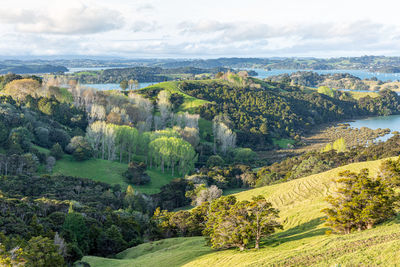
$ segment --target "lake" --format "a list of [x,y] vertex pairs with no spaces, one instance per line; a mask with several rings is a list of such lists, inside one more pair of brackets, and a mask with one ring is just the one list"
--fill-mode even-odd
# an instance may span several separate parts
[[[81,84],[82,86],[94,88],[98,90],[121,90],[120,85],[117,83],[108,83],[104,84]],[[157,82],[149,82],[147,83],[139,83],[139,87],[140,89],[154,84],[157,84]]]
[[315,72],[319,74],[327,74],[344,73],[348,73],[357,77],[361,79],[363,79],[375,77],[380,80],[385,81],[392,80],[390,81],[400,80],[400,73],[381,73],[371,72],[363,70],[310,70],[288,69],[274,69],[270,71],[267,71],[263,69],[250,69],[256,71],[258,74],[257,78],[266,78],[266,77],[278,75],[287,73],[288,74],[289,74],[300,71],[311,71]]
[[[388,128],[392,131],[399,131],[400,133],[400,115],[392,115],[388,116],[383,116],[371,117],[363,119],[356,120],[352,122],[349,122],[350,126],[354,128],[358,128],[365,127],[372,129],[377,129],[379,128],[384,129]],[[377,141],[385,141],[390,138],[394,134],[389,134],[382,137],[377,138]]]

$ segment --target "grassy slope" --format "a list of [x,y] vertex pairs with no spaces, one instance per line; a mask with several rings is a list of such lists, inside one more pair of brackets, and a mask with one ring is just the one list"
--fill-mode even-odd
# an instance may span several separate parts
[[[320,210],[326,206],[324,199],[326,195],[332,193],[338,186],[331,180],[336,177],[338,172],[345,170],[359,171],[360,169],[368,167],[373,175],[377,173],[382,160],[352,164],[318,174],[284,183],[246,191],[235,194],[239,200],[249,199],[253,196],[261,194],[266,196],[280,211],[281,221],[285,229],[264,241],[259,251],[253,249],[241,252],[234,249],[222,251],[204,252],[205,255],[188,254],[185,262],[166,262],[166,266],[228,266],[330,266],[340,264],[344,266],[355,265],[393,265],[400,262],[400,256],[398,252],[400,248],[400,217],[373,229],[344,236],[334,234],[330,235],[324,234],[328,229],[324,227],[322,219],[323,215]],[[143,248],[137,247],[119,254],[125,260],[113,260],[91,257],[83,258],[93,266],[154,266],[164,261],[159,258],[157,253],[152,255],[146,254],[129,261],[129,251],[135,255],[140,254]],[[182,238],[182,240],[193,241],[185,247],[188,251],[198,251],[205,248],[199,238]],[[171,260],[181,253],[181,249],[175,246],[169,246]]]
[[146,243],[133,248],[128,249],[118,254],[116,259],[108,259],[99,257],[89,256],[85,257],[81,260],[87,262],[92,266],[106,267],[151,266],[180,266],[198,257],[211,252],[209,247],[205,246],[205,242],[203,237],[195,237],[191,238],[172,238],[149,243]]
[[184,98],[184,103],[180,106],[181,111],[185,111],[192,112],[197,107],[202,105],[206,103],[208,103],[208,101],[199,99],[196,98],[188,95],[179,90],[178,86],[179,82],[173,81],[169,82],[164,82],[149,86],[142,89],[141,90],[151,89],[158,88],[162,88],[167,91],[171,93],[176,93],[181,94]]
[[[64,155],[63,159],[58,160],[53,170],[53,174],[61,174],[69,176],[73,176],[87,178],[111,184],[119,184],[126,188],[127,185],[122,177],[122,173],[127,170],[127,165],[128,164],[98,159],[92,159],[81,162],[75,161],[71,155]],[[161,186],[169,183],[174,177],[167,173],[163,173],[157,169],[151,169],[146,172],[151,177],[151,181],[148,185],[136,186],[133,187],[143,193],[151,194],[158,193]]]
[[[351,234],[346,236],[325,234],[326,229],[323,224],[321,209],[326,208],[325,196],[331,193],[337,188],[337,184],[331,181],[340,171],[347,170],[358,171],[363,168],[369,168],[372,175],[377,173],[382,160],[351,164],[322,173],[280,184],[255,189],[235,194],[239,200],[249,199],[253,196],[261,194],[267,197],[280,211],[281,222],[284,226],[284,230],[276,234],[264,243],[264,247],[258,251],[250,250],[244,253],[239,253],[235,250],[222,251],[198,258],[186,265],[189,266],[205,266],[209,265],[220,266],[251,266],[276,265],[295,265],[308,266],[312,265],[327,266],[336,264],[353,265],[361,265],[381,263],[389,265],[400,261],[400,257],[397,252],[400,247],[399,231],[400,227],[398,219],[364,232]],[[384,254],[378,253],[379,249],[386,252]]]

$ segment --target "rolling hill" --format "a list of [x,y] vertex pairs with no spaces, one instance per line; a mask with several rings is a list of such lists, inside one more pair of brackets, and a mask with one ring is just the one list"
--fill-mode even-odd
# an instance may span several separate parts
[[[338,172],[345,170],[358,171],[364,168],[369,168],[372,175],[377,173],[382,160],[352,164],[314,175],[280,184],[273,185],[234,194],[240,200],[250,199],[252,196],[261,194],[267,197],[280,211],[281,221],[285,229],[273,235],[263,243],[260,250],[248,250],[242,253],[234,249],[222,251],[212,251],[204,246],[203,238],[199,237],[172,239],[143,244],[120,253],[116,259],[109,259],[87,256],[82,259],[93,266],[154,266],[161,263],[162,258],[168,256],[168,266],[310,266],[324,266],[341,265],[345,266],[364,265],[393,265],[400,260],[398,252],[400,248],[400,217],[394,219],[370,230],[345,235],[327,234],[327,229],[323,224],[323,214],[319,211],[325,207],[324,197],[334,191],[338,184],[331,180],[337,176]],[[180,244],[185,244],[184,249],[195,253],[186,254],[185,260],[179,261],[172,260],[182,253],[182,248]],[[166,242],[170,242],[171,246],[162,246]],[[158,247],[162,249],[155,250],[154,247]]]

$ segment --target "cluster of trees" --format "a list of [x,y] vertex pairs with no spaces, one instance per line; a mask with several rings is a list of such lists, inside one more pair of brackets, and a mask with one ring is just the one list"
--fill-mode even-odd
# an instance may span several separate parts
[[346,143],[345,142],[344,138],[339,138],[339,139],[332,143],[328,143],[322,151],[323,152],[328,152],[332,150],[334,150],[339,153],[347,151]]
[[364,169],[357,173],[346,171],[339,174],[341,178],[336,181],[341,185],[337,191],[335,196],[330,196],[326,199],[330,207],[323,210],[327,217],[326,224],[337,232],[341,233],[348,234],[355,230],[360,231],[366,229],[370,229],[375,225],[388,219],[395,215],[395,210],[399,196],[395,193],[394,186],[399,181],[398,178],[400,173],[397,168],[391,168],[399,165],[400,160],[387,162],[384,166],[382,171],[384,175],[379,177],[374,178],[370,177],[368,169]]
[[151,198],[136,191],[130,187],[124,192],[119,185],[111,186],[107,184],[86,179],[61,176],[27,176],[23,175],[15,176],[0,177],[0,186],[2,190],[2,196],[0,200],[0,243],[4,246],[0,248],[0,260],[6,259],[15,254],[16,249],[21,248],[23,261],[28,262],[35,259],[28,256],[33,244],[43,243],[42,251],[46,256],[36,249],[36,262],[43,257],[41,264],[31,266],[61,266],[64,264],[54,265],[53,261],[55,257],[61,262],[73,263],[84,255],[110,256],[127,248],[139,244],[144,240],[158,238],[157,230],[153,225],[150,217],[154,212],[156,203]]
[[204,235],[211,247],[218,249],[224,249],[234,247],[238,247],[241,251],[254,242],[254,246],[257,250],[260,244],[261,238],[266,237],[273,233],[276,229],[282,226],[276,221],[279,212],[262,196],[253,197],[251,201],[237,201],[234,196],[221,197],[211,202],[207,201],[190,211],[169,212],[158,208],[155,212],[153,218],[164,237],[179,236],[185,236]]
[[197,155],[193,148],[189,143],[182,139],[175,137],[160,137],[149,143],[150,166],[154,163],[159,166],[164,173],[165,167],[171,170],[172,175],[174,175],[175,168],[178,167],[178,172],[184,175],[188,173],[194,169],[194,164],[197,160]]

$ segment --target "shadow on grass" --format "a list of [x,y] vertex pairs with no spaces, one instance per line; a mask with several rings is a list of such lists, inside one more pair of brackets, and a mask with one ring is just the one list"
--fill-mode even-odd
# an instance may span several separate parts
[[323,217],[319,217],[310,221],[289,229],[283,232],[278,233],[263,241],[260,245],[263,246],[277,246],[287,242],[294,241],[317,236],[324,235],[328,228],[316,228],[323,223]]

